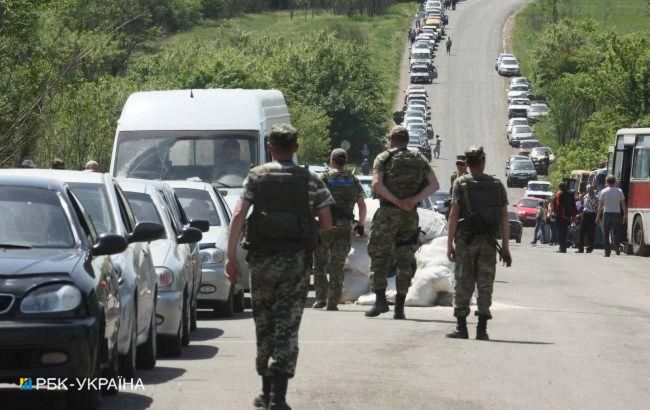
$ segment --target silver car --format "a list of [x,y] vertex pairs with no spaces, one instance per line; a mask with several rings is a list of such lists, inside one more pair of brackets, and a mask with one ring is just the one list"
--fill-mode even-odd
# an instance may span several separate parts
[[188,346],[191,323],[192,289],[196,265],[192,253],[192,245],[197,243],[203,238],[200,230],[182,224],[179,214],[171,204],[165,192],[173,190],[166,183],[156,181],[121,179],[120,183],[133,210],[137,222],[155,222],[163,225],[165,229],[164,237],[151,243],[150,247],[157,276],[158,289],[156,311],[156,319],[159,348],[160,353],[176,356],[181,354],[182,346]]
[[109,256],[119,276],[120,306],[120,323],[118,332],[119,374],[126,378],[134,378],[136,367],[147,369],[155,368],[156,360],[155,300],[156,290],[156,275],[148,242],[156,240],[163,235],[163,228],[160,224],[144,223],[136,223],[130,206],[120,187],[110,174],[74,171],[36,170],[19,170],[18,173],[59,180],[68,185],[89,215],[98,234],[116,234],[125,238],[129,244],[126,251]]
[[208,220],[211,228],[203,234],[203,238],[199,244],[202,266],[202,273],[198,296],[198,308],[210,308],[214,310],[215,315],[228,317],[245,310],[244,288],[239,284],[233,286],[225,275],[224,270],[224,261],[227,248],[227,238],[229,225],[231,217],[228,208],[220,194],[209,184],[203,182],[183,181],[168,181],[169,185],[172,186],[185,212],[190,219]]

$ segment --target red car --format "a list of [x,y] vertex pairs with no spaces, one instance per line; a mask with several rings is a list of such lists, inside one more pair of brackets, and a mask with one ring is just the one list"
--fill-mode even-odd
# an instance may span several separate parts
[[535,224],[536,220],[537,208],[540,203],[541,202],[539,198],[529,197],[523,197],[518,202],[513,205],[518,218],[524,225],[529,224]]

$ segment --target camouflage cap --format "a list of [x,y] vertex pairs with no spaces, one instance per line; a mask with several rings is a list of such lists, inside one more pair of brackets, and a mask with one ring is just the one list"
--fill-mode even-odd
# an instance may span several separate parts
[[282,124],[278,125],[273,125],[268,135],[269,141],[272,145],[283,147],[288,147],[292,146],[297,143],[298,132],[295,128],[288,124]]
[[461,164],[465,164],[466,162],[466,158],[464,154],[460,155],[457,155],[456,158],[456,163],[457,165]]
[[466,161],[470,161],[472,160],[479,161],[483,159],[485,159],[485,153],[483,147],[484,146],[472,145],[466,149],[465,154]]
[[409,139],[409,135],[408,131],[405,127],[401,126],[397,126],[393,127],[390,132],[389,136],[391,139],[395,137],[396,138],[402,140],[407,140]]
[[338,160],[340,162],[346,162],[347,160],[347,153],[345,149],[341,148],[335,148],[331,153],[331,158],[334,159]]

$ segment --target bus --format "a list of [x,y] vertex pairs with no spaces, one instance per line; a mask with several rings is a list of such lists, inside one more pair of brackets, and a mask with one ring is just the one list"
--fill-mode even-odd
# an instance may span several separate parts
[[614,148],[613,159],[609,168],[609,173],[614,175],[625,195],[628,207],[626,237],[629,249],[630,244],[632,253],[639,256],[650,256],[650,128],[618,129]]

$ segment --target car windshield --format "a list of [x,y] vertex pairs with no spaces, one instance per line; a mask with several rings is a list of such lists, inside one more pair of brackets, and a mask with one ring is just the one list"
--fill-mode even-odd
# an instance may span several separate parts
[[107,233],[116,233],[116,227],[115,227],[107,193],[102,184],[70,184],[71,189],[80,201],[91,219],[96,229],[98,234]]
[[512,166],[514,170],[532,170],[535,168],[534,167],[531,161],[515,161]]
[[448,190],[443,190],[441,189],[437,191],[432,195],[431,194],[431,199],[434,204],[438,201],[444,201],[449,195],[449,194]]
[[535,183],[529,183],[528,188],[529,190],[534,191],[539,191],[550,192],[550,186],[549,184]]
[[405,117],[418,117],[422,118],[424,117],[424,113],[423,111],[415,110],[407,110],[405,113]]
[[427,53],[414,53],[413,55],[413,59],[429,59],[430,57],[431,56]]
[[540,155],[544,155],[547,153],[551,154],[550,149],[543,147],[534,147],[531,153],[534,154]]
[[515,65],[517,64],[516,60],[508,58],[505,58],[502,60],[502,64],[509,65]]
[[530,105],[530,101],[527,99],[513,99],[511,102],[512,105]]
[[209,221],[211,226],[220,226],[221,224],[219,216],[209,193],[204,190],[192,189],[176,188],[174,189],[187,216],[190,220],[194,219],[205,220]]
[[124,192],[130,204],[135,218],[138,223],[143,222],[152,222],[160,224],[163,223],[151,197],[147,194],[134,192]]
[[526,119],[516,119],[512,121],[511,125],[515,126],[518,125],[528,125]]
[[180,180],[197,177],[206,182],[224,184],[231,187],[241,187],[251,167],[259,164],[258,151],[259,132],[253,131],[122,131],[118,136],[114,173],[116,177],[171,180]]
[[428,41],[429,40],[418,40],[414,45],[415,48],[429,48],[430,44]]
[[65,213],[58,195],[55,191],[42,188],[11,186],[0,186],[0,244],[7,246],[12,245],[36,248],[71,248],[76,244],[70,227],[70,223]]
[[427,67],[425,66],[413,66],[411,69],[412,72],[417,73],[428,73],[429,71]]
[[539,200],[531,199],[522,199],[519,204],[520,207],[531,208],[537,208],[540,202]]
[[514,85],[516,86],[511,87],[510,91],[527,91],[528,89],[528,87],[524,85]]
[[532,105],[531,108],[532,111],[537,112],[542,112],[544,113],[549,111],[548,107],[543,105]]
[[515,126],[513,130],[514,133],[532,133],[532,129],[528,126]]
[[540,145],[538,141],[523,141],[520,143],[520,147],[523,148],[533,148]]

